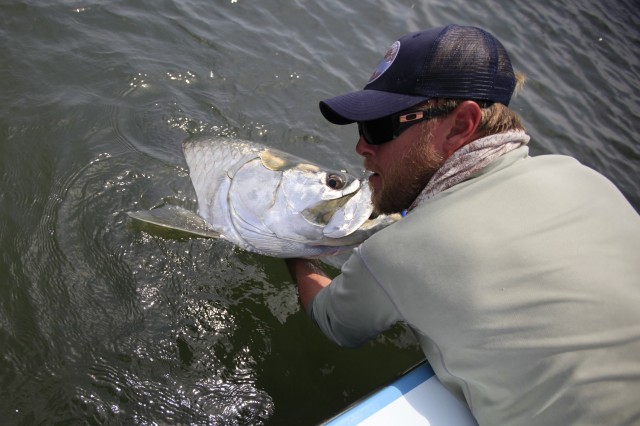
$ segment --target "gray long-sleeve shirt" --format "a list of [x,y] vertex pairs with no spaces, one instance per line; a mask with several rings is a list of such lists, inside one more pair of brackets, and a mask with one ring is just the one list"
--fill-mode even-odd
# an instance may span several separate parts
[[531,425],[572,424],[589,425],[640,424],[640,217],[609,180],[567,156],[529,157],[526,146],[499,158],[478,175],[439,194],[416,208],[405,218],[365,241],[345,264],[340,275],[314,298],[310,314],[327,336],[344,346],[357,346],[399,321],[411,327],[440,381],[460,398],[466,400],[480,425]]

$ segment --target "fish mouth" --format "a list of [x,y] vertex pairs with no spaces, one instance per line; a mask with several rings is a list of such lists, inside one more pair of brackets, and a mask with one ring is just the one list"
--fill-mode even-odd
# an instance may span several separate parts
[[380,173],[377,171],[373,169],[366,167],[363,172],[362,177],[363,175],[362,179],[363,181],[367,181],[373,176],[380,176]]
[[313,223],[324,225],[328,224],[331,220],[336,211],[344,207],[360,190],[360,187],[357,190],[346,194],[338,198],[323,201],[318,203],[314,206],[306,209],[300,213],[306,218],[306,219]]

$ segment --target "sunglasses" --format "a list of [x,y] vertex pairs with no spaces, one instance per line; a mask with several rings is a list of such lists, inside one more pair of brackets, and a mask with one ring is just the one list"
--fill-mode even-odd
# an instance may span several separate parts
[[403,132],[415,124],[437,117],[446,115],[452,112],[454,108],[436,108],[428,110],[421,110],[406,112],[387,116],[374,120],[358,122],[358,127],[359,135],[364,138],[366,143],[372,145],[380,145],[388,142],[396,138]]

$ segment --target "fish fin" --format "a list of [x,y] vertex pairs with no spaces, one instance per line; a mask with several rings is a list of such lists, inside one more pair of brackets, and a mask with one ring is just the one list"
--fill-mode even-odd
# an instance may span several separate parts
[[193,236],[209,238],[221,238],[220,233],[210,229],[206,221],[199,216],[194,212],[178,206],[166,205],[162,207],[144,211],[126,212],[130,217],[145,224],[150,224],[165,229],[176,231]]

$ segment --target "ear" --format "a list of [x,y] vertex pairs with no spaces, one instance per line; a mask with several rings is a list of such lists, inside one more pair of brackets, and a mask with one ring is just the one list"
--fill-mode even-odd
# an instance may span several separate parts
[[475,139],[476,130],[480,122],[482,113],[480,108],[476,102],[470,101],[463,101],[451,114],[449,118],[450,122],[450,128],[445,140],[443,147],[444,152],[447,158],[460,148]]

